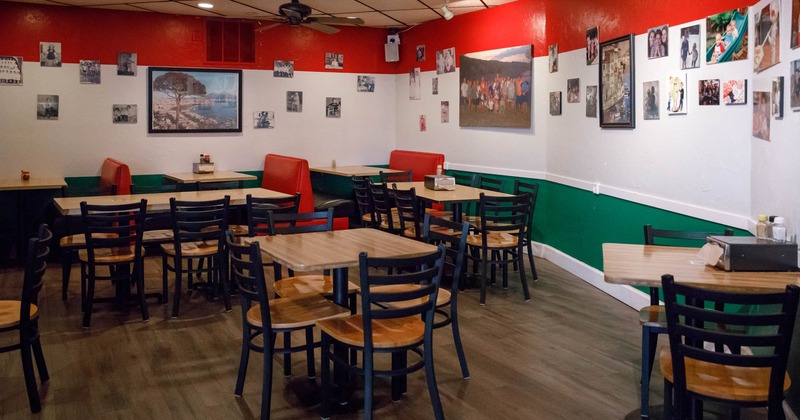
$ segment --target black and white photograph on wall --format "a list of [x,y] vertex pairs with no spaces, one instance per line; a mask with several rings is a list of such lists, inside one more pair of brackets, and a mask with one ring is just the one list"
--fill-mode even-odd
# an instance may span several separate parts
[[770,92],[766,91],[753,91],[753,129],[752,136],[768,141],[770,140],[770,107],[771,101],[770,96]]
[[273,77],[284,78],[293,78],[294,74],[294,62],[291,60],[274,60]]
[[325,69],[334,69],[339,70],[343,69],[343,54],[337,53],[331,53],[327,52],[329,53],[325,53]]
[[271,129],[275,127],[275,115],[273,111],[255,111],[254,114],[254,122],[253,126],[257,129]]
[[736,79],[734,80],[729,80],[723,83],[722,90],[722,100],[725,105],[742,105],[747,103],[747,79]]
[[440,50],[436,51],[436,70],[437,75],[442,74],[448,73],[455,72],[455,47],[453,47]]
[[438,77],[434,77],[433,79],[432,77],[432,94],[434,95],[438,95],[438,81],[439,81]]
[[703,106],[712,105],[720,105],[720,79],[707,79],[698,81],[698,91],[699,105]]
[[700,48],[700,25],[692,25],[680,29],[680,66],[681,70],[699,68],[700,64],[700,58],[699,54]]
[[800,44],[800,0],[792,0],[791,11],[791,27],[790,31],[791,35],[791,40],[790,44],[792,49],[796,49]]
[[644,120],[660,120],[660,108],[659,104],[660,94],[660,90],[659,81],[649,81],[643,83],[644,100],[643,109]]
[[440,108],[441,106],[441,122],[444,123],[448,123],[449,121],[449,101],[441,101]]
[[137,53],[127,52],[119,52],[117,60],[117,75],[126,76],[135,76],[137,69]]
[[567,79],[567,103],[580,103],[580,80],[577,78]]
[[651,59],[666,57],[668,54],[668,24],[648,29],[648,58]]
[[549,92],[549,109],[550,115],[556,116],[562,114],[562,108],[561,104],[562,98],[562,94],[561,90],[556,92]]
[[550,73],[554,73],[558,71],[558,44],[553,44],[548,46],[548,68]]
[[286,112],[302,112],[303,102],[303,91],[287,91],[286,100]]
[[597,95],[598,89],[597,85],[590,85],[586,87],[586,117],[591,118],[597,118]]
[[783,111],[783,107],[784,103],[783,97],[784,77],[780,76],[774,78],[772,82],[772,96],[771,100],[772,104],[772,114],[773,118],[778,119],[782,119],[784,115]]
[[749,15],[747,6],[727,11],[706,17],[706,47],[705,58],[707,64],[713,64],[733,61],[744,60],[748,59],[748,23]]
[[614,39],[602,42],[600,46],[599,87],[599,124],[601,128],[635,128],[635,97],[635,76],[634,65],[635,39],[634,34],[630,33]]
[[342,103],[340,97],[326,97],[326,110],[325,114],[327,118],[341,118],[341,107]]
[[423,132],[427,131],[426,118],[427,117],[423,114],[422,113],[419,117],[419,127],[421,132]]
[[112,122],[115,124],[132,124],[137,123],[138,115],[138,106],[135,104],[113,104],[112,107]]
[[425,45],[417,45],[416,48],[416,61],[419,62],[425,61],[426,52],[426,48]]
[[0,85],[12,85],[21,86],[23,82],[23,76],[22,69],[23,57],[19,56],[0,56]]
[[421,81],[420,68],[412,68],[409,73],[409,98],[412,100],[421,100]]
[[59,95],[37,95],[37,120],[57,120],[59,111]]
[[589,65],[597,64],[597,60],[599,53],[599,32],[597,27],[594,27],[587,29],[586,34],[587,45],[586,48],[586,64]]
[[668,90],[667,95],[667,115],[678,115],[687,114],[688,110],[687,103],[687,78],[686,74],[670,76],[667,79],[667,86]]
[[81,84],[101,84],[101,66],[99,60],[80,60],[79,69],[79,80]]
[[357,75],[357,92],[375,92],[375,76]]
[[754,66],[754,71],[760,72],[779,63],[780,61],[780,37],[779,24],[780,4],[780,0],[776,0],[768,4],[754,15],[754,33],[755,41],[753,62]]
[[57,42],[40,42],[40,65],[44,67],[62,67],[62,54],[61,43]]
[[790,104],[791,108],[795,111],[800,111],[800,59],[791,62],[790,67]]

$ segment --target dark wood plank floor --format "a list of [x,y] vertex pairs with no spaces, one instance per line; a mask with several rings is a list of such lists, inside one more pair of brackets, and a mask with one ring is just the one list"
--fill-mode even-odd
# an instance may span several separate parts
[[[263,366],[258,355],[252,356],[243,398],[236,398],[233,393],[240,351],[241,312],[236,305],[231,313],[225,313],[221,301],[208,301],[199,293],[183,298],[180,319],[170,319],[168,306],[150,304],[151,320],[143,323],[136,308],[121,312],[100,304],[88,331],[81,328],[78,273],[74,268],[68,303],[60,299],[60,267],[53,262],[46,275],[46,285],[41,295],[42,339],[51,379],[41,387],[43,411],[33,417],[29,411],[18,353],[0,354],[0,419],[145,419],[149,418],[242,419],[257,418],[260,412],[260,373]],[[478,306],[478,291],[472,288],[461,295],[460,306],[462,333],[472,378],[462,380],[449,329],[435,332],[436,374],[446,416],[452,419],[622,419],[639,405],[640,329],[635,311],[545,260],[537,259],[540,280],[531,285],[532,301],[524,302],[516,276],[512,276],[510,289],[492,286],[485,307]],[[305,358],[301,353],[293,358],[293,377],[282,376],[282,361],[275,361],[272,412],[273,419],[299,419],[318,418],[317,384],[309,383],[305,375]],[[408,393],[400,402],[392,403],[388,383],[380,381],[376,390],[375,417],[385,419],[413,419],[433,417],[423,372],[410,375]],[[0,269],[0,298],[15,298],[21,281],[21,270]],[[160,291],[160,259],[154,257],[147,262],[148,290]],[[351,405],[333,418],[348,419],[361,418],[359,392],[355,392]],[[656,367],[650,400],[660,404],[662,385]],[[98,294],[112,292],[106,286]]]

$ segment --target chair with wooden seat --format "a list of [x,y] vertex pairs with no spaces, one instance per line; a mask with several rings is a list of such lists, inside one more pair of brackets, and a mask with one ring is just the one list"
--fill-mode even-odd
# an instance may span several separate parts
[[374,211],[374,207],[370,193],[369,182],[369,177],[361,176],[353,176],[354,194],[356,198],[356,202],[362,227],[373,227],[377,224],[376,220],[376,216]]
[[[296,193],[294,196],[280,197],[266,197],[264,198],[254,197],[250,194],[246,195],[247,226],[247,236],[253,237],[259,235],[270,235],[269,222],[269,213],[277,214],[284,213],[298,213],[300,198],[300,193]],[[234,231],[234,236],[240,236]]]
[[[2,340],[3,345],[0,345],[0,353],[20,350],[24,377],[31,411],[35,413],[41,412],[41,403],[34,368],[34,359],[38,369],[40,382],[44,383],[50,380],[41,344],[38,321],[40,317],[38,296],[43,284],[43,278],[46,268],[46,264],[50,251],[50,245],[53,235],[47,226],[43,224],[39,227],[37,237],[29,238],[23,282],[20,300],[0,300],[0,337],[10,337]],[[17,338],[10,338],[15,334]]]
[[525,193],[529,194],[531,201],[529,208],[528,220],[526,222],[524,236],[522,237],[523,245],[527,250],[529,263],[531,268],[532,278],[534,280],[538,280],[538,276],[535,265],[532,244],[532,238],[533,218],[538,195],[539,185],[538,183],[530,183],[521,181],[517,179],[514,182],[514,186],[513,195],[519,195]]
[[408,171],[389,172],[379,171],[379,176],[380,182],[388,184],[396,182],[413,182],[413,170],[406,170]]
[[[435,377],[432,342],[434,311],[440,284],[445,251],[444,245],[440,245],[436,252],[421,256],[408,258],[370,258],[363,252],[359,255],[362,302],[362,313],[348,317],[320,321],[316,324],[322,335],[322,399],[321,414],[323,418],[329,418],[332,392],[330,363],[365,377],[364,406],[364,419],[372,419],[373,383],[375,377],[392,377],[392,398],[397,401],[406,388],[406,375],[424,367],[435,419],[444,418]],[[377,287],[404,284],[415,286],[411,290],[398,292],[373,290]],[[391,369],[376,368],[376,355],[391,355]],[[348,349],[362,352],[363,365],[351,364],[346,355]],[[406,365],[409,351],[416,355],[415,362],[410,366]],[[413,303],[399,308],[386,305],[390,303],[397,304],[406,300]],[[401,274],[384,274],[390,268],[398,270],[405,269]]]
[[[241,303],[242,325],[242,348],[235,390],[235,396],[242,397],[250,353],[255,352],[262,353],[263,357],[262,389],[261,400],[262,404],[261,419],[268,419],[270,415],[273,355],[288,352],[306,352],[309,378],[315,378],[314,350],[317,346],[313,339],[313,327],[317,321],[332,318],[348,316],[350,312],[319,295],[312,294],[268,300],[267,288],[264,275],[262,258],[258,242],[253,242],[249,246],[241,244],[229,231],[226,237],[233,275],[232,279],[237,288]],[[277,333],[290,333],[294,331],[304,331],[306,340],[304,345],[287,348],[275,348]]]
[[487,289],[487,271],[491,265],[492,284],[495,280],[495,266],[503,269],[503,287],[508,288],[508,265],[516,262],[519,267],[519,275],[523,290],[524,297],[527,302],[531,299],[524,268],[523,245],[522,239],[531,201],[528,193],[502,197],[488,196],[481,192],[478,207],[480,227],[479,233],[467,236],[467,244],[473,251],[471,256],[475,264],[480,264],[482,270],[481,279],[480,304],[484,306]]
[[[108,301],[125,304],[132,285],[136,287],[139,306],[143,320],[149,320],[144,284],[143,252],[142,248],[143,230],[146,216],[147,200],[143,199],[136,203],[116,205],[91,205],[86,202],[81,203],[82,222],[84,226],[86,249],[78,251],[81,264],[81,289],[84,329],[90,326],[94,303]],[[115,296],[100,298],[94,297],[97,280],[108,280],[116,286]]]
[[[692,404],[693,400],[711,400],[733,406],[735,418],[739,407],[767,406],[769,419],[784,419],[782,402],[791,382],[786,370],[797,312],[800,289],[797,285],[788,285],[784,292],[770,293],[728,292],[703,289],[677,283],[671,274],[662,276],[669,342],[669,347],[662,350],[659,357],[664,383],[665,418],[684,419],[702,417],[701,404]],[[748,349],[739,353],[715,350],[726,347]],[[747,307],[747,313],[732,310],[731,305]],[[740,332],[734,332],[727,328],[718,328],[720,324],[736,327]],[[714,349],[703,348],[703,342],[713,344]]]
[[[230,197],[226,195],[223,199],[202,201],[178,201],[174,197],[170,198],[170,208],[173,227],[173,243],[162,244],[162,277],[164,299],[167,300],[168,288],[168,271],[175,272],[174,295],[172,317],[178,318],[183,277],[187,276],[187,288],[194,289],[193,277],[199,273],[204,273],[207,277],[207,291],[212,298],[221,290],[226,311],[231,311],[227,267],[228,257],[225,248],[225,233],[227,229]],[[198,261],[197,268],[193,264]],[[200,262],[205,262],[205,268]]]
[[[660,305],[659,288],[653,287],[649,288],[650,305],[639,309],[639,321],[642,327],[642,364],[640,385],[641,389],[641,407],[640,414],[644,417],[649,417],[649,384],[655,357],[658,335],[667,333],[667,324],[665,307]],[[733,229],[727,229],[722,232],[673,230],[667,229],[656,229],[649,225],[644,225],[644,245],[665,245],[702,246],[708,236],[716,235],[733,236]]]
[[401,227],[400,222],[395,205],[394,198],[390,193],[386,183],[375,183],[368,179],[369,192],[372,198],[373,206],[376,218],[376,228],[393,234],[397,234],[401,233]]
[[394,197],[396,208],[396,216],[400,224],[400,230],[403,236],[421,241],[422,236],[421,221],[419,202],[416,196],[416,191],[414,186],[407,190],[398,189],[396,184],[393,184],[391,192]]
[[[480,189],[496,192],[502,192],[503,186],[502,180],[486,177],[476,173],[474,176],[473,186]],[[467,222],[479,229],[480,217],[478,214],[474,215],[470,215],[470,203],[466,203],[462,216],[462,220]]]

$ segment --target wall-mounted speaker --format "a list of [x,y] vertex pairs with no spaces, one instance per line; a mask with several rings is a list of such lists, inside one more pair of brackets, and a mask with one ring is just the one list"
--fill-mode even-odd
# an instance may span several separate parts
[[396,43],[386,43],[385,46],[385,62],[399,62],[399,45]]

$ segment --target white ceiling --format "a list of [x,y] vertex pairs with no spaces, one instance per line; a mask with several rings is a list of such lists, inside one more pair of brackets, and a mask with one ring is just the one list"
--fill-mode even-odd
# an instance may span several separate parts
[[[151,12],[225,18],[268,19],[278,17],[278,7],[290,0],[203,0],[214,5],[214,9],[206,10],[196,6],[201,0],[14,0],[27,3],[109,9],[128,11]],[[306,4],[312,8],[314,17],[356,17],[362,19],[366,27],[408,27],[425,22],[444,18],[441,8],[447,0],[301,0],[301,3]],[[448,2],[448,8],[456,15],[472,12],[515,1],[516,0],[453,0]]]

